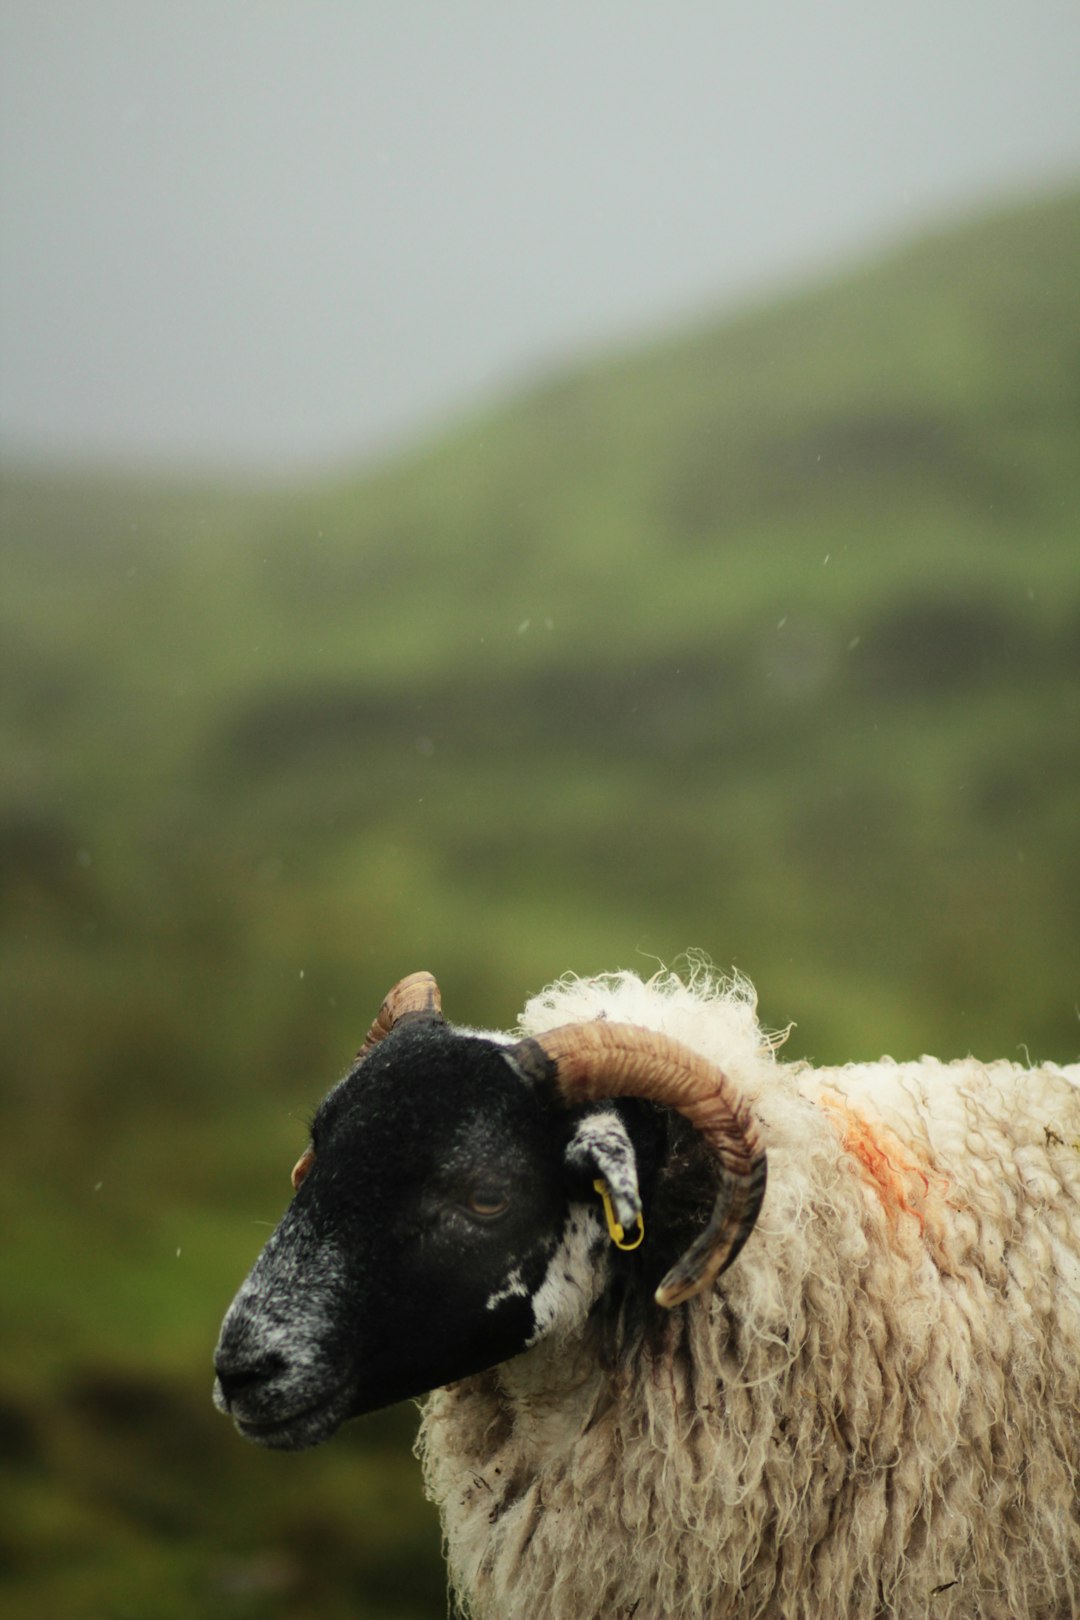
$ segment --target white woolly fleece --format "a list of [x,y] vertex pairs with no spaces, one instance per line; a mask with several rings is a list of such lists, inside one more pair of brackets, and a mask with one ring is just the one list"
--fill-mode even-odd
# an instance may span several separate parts
[[526,1005],[522,1034],[599,1016],[658,1028],[713,1059],[750,1100],[769,1151],[769,1180],[761,1217],[742,1254],[711,1293],[669,1313],[659,1349],[642,1347],[618,1370],[602,1367],[591,1319],[500,1368],[435,1393],[425,1406],[419,1443],[429,1492],[442,1511],[453,1586],[475,1620],[752,1620],[923,1620],[1061,1620],[1080,1615],[1080,1091],[1071,1072],[1003,1064],[878,1061],[829,1071],[778,1063],[758,1030],[750,987],[716,983],[699,971],[686,984],[672,975],[561,981]]

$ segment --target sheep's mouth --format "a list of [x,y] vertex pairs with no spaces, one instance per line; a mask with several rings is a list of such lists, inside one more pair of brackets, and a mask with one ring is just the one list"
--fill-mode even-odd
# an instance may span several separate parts
[[332,1397],[308,1405],[283,1417],[270,1418],[246,1416],[234,1409],[230,1414],[239,1434],[248,1441],[272,1449],[296,1450],[311,1448],[329,1438],[340,1426],[345,1414],[340,1399]]

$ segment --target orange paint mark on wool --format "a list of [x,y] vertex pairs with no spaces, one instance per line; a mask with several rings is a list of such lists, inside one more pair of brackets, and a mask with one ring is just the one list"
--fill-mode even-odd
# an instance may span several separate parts
[[917,1221],[921,1232],[925,1233],[926,1223],[923,1208],[933,1181],[941,1183],[941,1178],[922,1168],[888,1128],[882,1125],[873,1126],[839,1099],[822,1097],[823,1104],[841,1125],[843,1147],[858,1163],[866,1181],[876,1192],[887,1214],[894,1218],[901,1214],[910,1215]]

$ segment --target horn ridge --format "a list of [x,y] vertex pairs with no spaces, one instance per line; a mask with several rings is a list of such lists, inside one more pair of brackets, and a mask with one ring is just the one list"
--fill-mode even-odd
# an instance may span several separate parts
[[442,1021],[441,996],[432,973],[422,970],[402,978],[386,995],[357,1055],[357,1059],[362,1059],[389,1034],[392,1028],[404,1019],[419,1018]]
[[709,1223],[660,1283],[655,1296],[660,1305],[668,1309],[705,1290],[736,1257],[753,1228],[764,1196],[767,1168],[765,1151],[747,1105],[721,1070],[704,1057],[666,1035],[634,1025],[599,1022],[567,1025],[520,1042],[514,1050],[515,1060],[530,1077],[547,1086],[564,1106],[573,1107],[604,1098],[631,1096],[667,1105],[682,1113],[714,1150],[722,1170],[722,1183]]

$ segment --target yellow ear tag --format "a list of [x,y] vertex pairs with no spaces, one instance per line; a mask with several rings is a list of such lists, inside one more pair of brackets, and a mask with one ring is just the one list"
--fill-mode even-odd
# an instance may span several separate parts
[[631,1241],[626,1241],[624,1229],[616,1217],[607,1182],[602,1178],[597,1178],[593,1184],[595,1191],[599,1193],[602,1201],[608,1231],[614,1245],[622,1251],[631,1252],[640,1246],[644,1239],[645,1233],[643,1217],[639,1212],[637,1217],[638,1235]]

